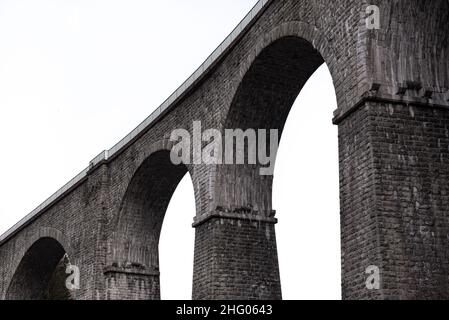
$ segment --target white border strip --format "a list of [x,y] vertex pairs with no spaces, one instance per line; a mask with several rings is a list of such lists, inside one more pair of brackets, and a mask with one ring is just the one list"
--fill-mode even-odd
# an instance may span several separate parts
[[194,85],[207,74],[210,69],[227,51],[266,6],[274,0],[260,0],[231,33],[195,72],[167,99],[148,117],[130,133],[124,138],[110,149],[102,152],[89,163],[89,166],[41,204],[2,235],[0,237],[0,246],[4,243],[11,237],[34,219],[47,208],[52,205],[61,197],[85,178],[86,178],[90,170],[102,162],[121,152],[137,136],[155,123],[163,113],[170,109],[170,107]]

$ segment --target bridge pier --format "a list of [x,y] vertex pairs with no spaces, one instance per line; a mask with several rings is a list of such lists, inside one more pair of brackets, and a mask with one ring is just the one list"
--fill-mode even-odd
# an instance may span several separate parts
[[281,299],[281,291],[275,233],[276,218],[263,215],[256,212],[224,212],[218,210],[212,214],[197,220],[194,224],[196,231],[194,267],[193,299],[223,299],[227,300],[234,299],[248,299],[255,300],[259,299],[274,300]]
[[[449,109],[439,108],[429,104],[406,103],[402,100],[393,101],[376,98],[362,103],[345,118],[335,120],[339,125],[342,265],[343,299],[449,299],[449,251],[448,246],[449,224],[448,210],[449,204]],[[369,266],[378,269],[379,288],[367,287]]]
[[160,276],[158,271],[152,270],[122,269],[120,268],[109,267],[105,269],[104,273],[106,280],[106,299],[111,300],[160,300]]

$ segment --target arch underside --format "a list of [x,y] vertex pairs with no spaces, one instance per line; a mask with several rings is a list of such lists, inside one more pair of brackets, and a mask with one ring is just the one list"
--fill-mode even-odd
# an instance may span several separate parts
[[15,272],[8,288],[5,298],[8,300],[18,300],[71,299],[70,293],[65,286],[65,256],[66,252],[62,245],[56,240],[52,238],[41,238],[30,247],[25,254]]
[[110,265],[123,269],[138,269],[148,272],[159,272],[158,246],[160,234],[166,210],[176,187],[188,171],[186,165],[175,165],[171,163],[169,151],[163,150],[154,153],[148,157],[136,171],[128,187],[121,205],[120,212],[113,226],[112,236],[109,243],[110,255]]
[[160,299],[159,254],[159,240],[166,211],[172,196],[181,180],[188,173],[188,168],[184,165],[175,165],[171,162],[169,150],[159,150],[150,154],[142,163],[134,173],[123,198],[118,214],[112,224],[108,244],[107,266],[105,270],[106,280],[106,299],[128,299],[149,300]]
[[[253,61],[238,88],[224,123],[224,129],[264,129],[268,130],[277,129],[280,138],[290,110],[297,97],[309,78],[325,62],[322,56],[310,42],[297,36],[290,35],[279,38],[265,47]],[[272,175],[260,175],[260,165],[246,165],[218,166],[217,171],[218,186],[227,186],[216,191],[217,205],[233,203],[233,208],[226,208],[231,211],[243,209],[261,212],[271,212],[272,208],[271,199]],[[232,181],[240,181],[236,184]]]

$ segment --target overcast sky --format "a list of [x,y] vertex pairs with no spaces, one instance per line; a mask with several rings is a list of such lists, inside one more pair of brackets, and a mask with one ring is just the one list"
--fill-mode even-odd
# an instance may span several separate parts
[[[155,109],[195,70],[232,30],[257,1],[253,0],[167,0],[163,1],[111,0],[0,0],[0,135],[1,139],[0,174],[0,233],[4,232],[87,166],[89,161],[101,151],[111,147],[133,129]],[[336,107],[335,94],[328,69],[324,64],[311,78],[301,93],[290,114],[280,147],[275,173],[274,204],[279,222],[276,229],[284,299],[340,299],[340,262],[337,129],[331,124],[332,112]],[[188,176],[179,186],[169,207],[163,227],[160,246],[161,292],[164,299],[187,299],[191,297],[194,231],[191,226],[195,210],[192,184]]]

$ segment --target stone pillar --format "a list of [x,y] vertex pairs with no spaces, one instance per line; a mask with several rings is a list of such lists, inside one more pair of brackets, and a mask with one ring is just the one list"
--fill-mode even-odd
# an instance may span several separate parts
[[[341,200],[342,278],[344,299],[449,299],[449,110],[430,104],[416,104],[376,98],[363,101],[344,117],[336,120],[339,125]],[[378,289],[369,290],[365,284],[369,276],[366,272],[370,266],[378,267],[380,281]]]
[[193,299],[239,299],[281,299],[281,291],[275,232],[275,225],[277,221],[274,217],[274,211],[268,214],[241,210],[225,210],[218,207],[215,212],[195,220],[194,226],[196,230],[194,267]]
[[114,267],[107,267],[104,272],[106,281],[106,300],[160,300],[160,279],[159,272],[155,270],[152,271],[128,268],[126,269]]

